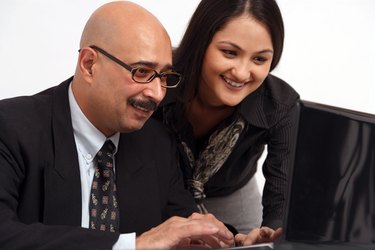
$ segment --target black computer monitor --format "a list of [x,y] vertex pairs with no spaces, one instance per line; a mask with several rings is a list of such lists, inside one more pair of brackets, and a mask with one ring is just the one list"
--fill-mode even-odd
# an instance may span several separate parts
[[291,179],[286,221],[284,228],[285,237],[286,241],[315,242],[346,242],[375,243],[375,115],[340,108],[301,100],[299,123],[295,148],[295,157],[291,174]]

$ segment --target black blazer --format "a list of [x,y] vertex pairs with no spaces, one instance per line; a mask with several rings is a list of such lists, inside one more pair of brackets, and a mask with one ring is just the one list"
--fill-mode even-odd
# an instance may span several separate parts
[[[78,159],[71,121],[68,97],[68,88],[71,78],[61,84],[33,96],[12,98],[0,101],[0,248],[11,249],[17,248],[36,249],[48,248],[55,249],[110,249],[120,235],[115,233],[107,233],[81,228],[81,189]],[[175,163],[175,146],[170,136],[159,122],[150,119],[140,131],[127,134],[121,134],[116,159],[116,173],[120,211],[120,233],[135,232],[139,234],[159,224],[172,215],[189,216],[195,209],[194,202],[183,186],[181,175]]]

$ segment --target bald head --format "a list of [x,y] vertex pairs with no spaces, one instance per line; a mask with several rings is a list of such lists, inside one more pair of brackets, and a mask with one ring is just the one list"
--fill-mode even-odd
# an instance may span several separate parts
[[[154,53],[158,51],[171,54],[172,48],[170,38],[164,27],[154,15],[140,5],[127,1],[117,1],[107,3],[98,8],[90,17],[86,24],[82,33],[80,44],[80,49],[86,48],[92,45],[102,48],[111,53],[118,56],[123,55],[124,58],[140,61],[144,60],[157,62],[160,58],[160,53]],[[82,71],[82,61],[80,56],[76,69],[74,82],[81,81]]]
[[98,46],[112,47],[115,48],[119,46],[125,47],[130,42],[134,42],[133,38],[149,32],[162,34],[169,38],[166,31],[158,19],[151,13],[139,5],[128,1],[118,1],[116,2],[111,2],[103,5],[94,12],[89,19],[83,31],[80,43],[80,48],[94,44]]
[[126,1],[118,1],[105,4],[96,10],[89,19],[83,31],[80,43],[80,50],[77,65],[72,84],[72,91],[79,106],[89,121],[105,135],[109,136],[117,132],[127,132],[136,130],[142,127],[153,111],[152,107],[157,106],[165,96],[166,90],[161,84],[162,78],[157,77],[147,84],[142,84],[134,80],[133,75],[135,71],[131,70],[140,67],[158,72],[167,72],[172,70],[172,50],[170,38],[162,25],[157,18],[144,8],[134,3]]

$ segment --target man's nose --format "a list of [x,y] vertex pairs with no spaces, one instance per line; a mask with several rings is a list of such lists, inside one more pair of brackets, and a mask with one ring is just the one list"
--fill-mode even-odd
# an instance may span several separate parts
[[145,95],[151,98],[156,102],[159,104],[165,96],[166,92],[166,88],[162,87],[162,83],[160,77],[155,77],[152,81],[145,85],[147,86],[145,90],[144,91],[144,95]]

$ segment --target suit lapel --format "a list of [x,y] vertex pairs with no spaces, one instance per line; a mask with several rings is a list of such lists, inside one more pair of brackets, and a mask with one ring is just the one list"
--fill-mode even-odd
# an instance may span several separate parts
[[81,225],[81,190],[79,166],[77,153],[72,126],[68,97],[68,86],[72,79],[71,78],[61,84],[55,88],[52,106],[52,122],[53,148],[55,156],[53,167],[47,167],[45,173],[45,223],[71,225]]

